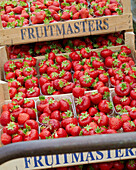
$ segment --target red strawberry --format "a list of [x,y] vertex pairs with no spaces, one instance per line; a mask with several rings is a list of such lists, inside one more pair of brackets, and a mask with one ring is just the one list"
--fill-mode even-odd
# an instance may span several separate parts
[[126,132],[131,132],[135,131],[135,125],[133,121],[128,121],[124,123],[123,126],[123,131]]
[[126,164],[126,168],[129,170],[135,170],[136,168],[136,161],[134,160],[128,160]]
[[80,15],[79,11],[78,13],[77,11],[72,17],[73,20],[79,19]]
[[2,126],[6,126],[10,121],[11,120],[10,116],[10,112],[8,111],[3,111],[1,114],[0,121]]
[[15,135],[14,135],[12,139],[12,143],[20,142],[24,140],[23,139],[22,135],[17,134]]
[[12,139],[12,137],[6,133],[3,133],[1,136],[1,141],[3,145],[6,145],[11,143]]
[[83,96],[85,91],[85,89],[80,87],[75,87],[72,92],[74,96],[74,97],[78,98]]
[[69,13],[64,11],[61,17],[63,20],[69,20],[70,18],[70,14]]
[[110,170],[113,166],[113,162],[109,162],[107,163],[100,163],[99,166],[100,170]]
[[48,129],[43,129],[41,133],[39,135],[41,139],[49,139],[47,138],[51,137],[51,135],[50,131],[46,130]]
[[122,127],[123,123],[120,117],[119,116],[115,117],[109,118],[109,125],[111,129],[118,130]]
[[67,133],[66,130],[62,129],[64,128],[59,128],[55,133],[53,137],[56,138],[58,138],[67,137]]
[[20,113],[18,117],[18,123],[19,125],[23,125],[26,121],[30,119],[30,116],[26,113]]
[[70,106],[68,102],[65,100],[61,99],[60,102],[60,111],[66,112],[64,111],[70,110]]
[[82,19],[84,18],[88,18],[89,16],[89,12],[86,8],[82,8],[79,12]]
[[13,12],[17,14],[21,14],[21,13],[23,9],[23,7],[22,6],[18,6],[14,8],[13,11]]
[[18,131],[18,124],[14,122],[10,122],[6,127],[6,130],[7,134],[12,135],[17,133]]

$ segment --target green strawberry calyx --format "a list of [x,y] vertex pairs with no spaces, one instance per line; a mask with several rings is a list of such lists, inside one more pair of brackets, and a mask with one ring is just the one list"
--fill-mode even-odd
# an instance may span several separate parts
[[42,121],[43,124],[48,124],[50,120],[49,115],[48,117],[44,117]]
[[126,89],[127,89],[127,87],[126,83],[121,83],[120,86],[122,91]]
[[125,96],[122,98],[121,99],[122,103],[123,102],[127,100],[129,98]]
[[62,71],[60,71],[59,75],[60,77],[64,76],[65,72],[63,69]]
[[83,128],[85,129],[89,132],[92,128],[90,125],[88,125]]
[[85,82],[88,83],[92,81],[92,78],[88,75],[84,75],[86,76],[83,76]]
[[45,96],[39,96],[39,100],[42,101],[44,101],[45,100]]
[[65,59],[62,63],[62,67],[67,67],[69,64],[70,63],[66,60]]
[[97,126],[97,128],[95,128],[95,131],[96,133],[100,133],[104,131],[105,130],[103,130]]
[[29,103],[30,101],[30,99],[26,98],[24,99],[24,103]]
[[67,116],[68,117],[72,117],[73,116],[73,112],[69,110],[66,111],[68,112],[64,112]]
[[111,109],[112,111],[113,107],[113,103],[111,102],[108,103],[109,109]]
[[128,121],[132,127],[135,127],[135,125],[133,121]]
[[61,79],[59,82],[59,87],[63,88],[65,85],[65,81],[64,83]]
[[23,133],[26,134],[27,134],[27,132],[31,131],[31,127],[26,124],[26,128],[24,130],[23,128]]
[[53,94],[54,91],[55,93],[55,91],[52,86],[49,85],[47,89],[47,93],[49,94]]
[[80,96],[79,98],[77,98],[75,103],[77,104],[75,105],[80,105],[82,102],[83,100]]
[[87,118],[88,116],[89,118],[89,116],[88,112],[84,112],[86,113],[81,113],[81,117],[80,115],[81,120],[83,120]]
[[58,75],[58,73],[56,72],[52,72],[51,76],[52,74],[52,77],[57,77]]
[[56,101],[51,98],[48,102],[50,104],[52,104]]
[[32,88],[34,87],[28,89],[29,94],[31,94],[35,92],[36,91]]
[[14,130],[14,129],[16,126],[14,122],[10,122],[7,126],[7,129],[10,130]]
[[121,111],[122,110],[122,106],[121,105],[117,105],[116,108],[117,111]]
[[108,99],[109,96],[110,98],[110,93],[107,91],[105,91],[103,97],[103,99]]

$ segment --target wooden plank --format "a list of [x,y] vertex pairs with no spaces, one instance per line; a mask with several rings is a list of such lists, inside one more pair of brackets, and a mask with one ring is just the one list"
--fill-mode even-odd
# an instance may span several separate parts
[[0,85],[2,86],[1,93],[3,93],[4,97],[4,100],[10,100],[9,92],[8,87],[8,83],[4,81],[1,81],[0,79]]
[[4,29],[0,30],[0,37],[1,37],[0,41],[0,45],[5,45],[22,44],[35,42],[44,41],[49,41],[58,39],[74,37],[78,37],[90,35],[104,34],[125,30],[130,30],[133,28],[132,25],[132,13],[118,16],[106,16],[98,18],[91,18],[78,20],[62,22],[48,24],[46,25],[43,24],[39,25],[30,26],[19,28],[8,29]]
[[121,0],[121,3],[123,7],[123,14],[131,13],[131,0]]
[[0,16],[0,29],[3,29],[1,18]]
[[136,49],[134,52],[134,57],[136,61]]
[[3,80],[4,78],[4,64],[8,61],[7,54],[5,46],[1,46],[3,47],[0,47],[0,79]]
[[[22,169],[33,170],[37,169],[41,170],[47,168],[47,169],[52,168],[64,167],[71,166],[87,164],[96,163],[108,162],[115,161],[130,159],[135,159],[136,157],[136,155],[134,154],[136,150],[136,148],[127,148],[123,149],[118,149],[93,151],[83,152],[72,153],[58,154],[50,155],[46,155],[31,157],[17,158],[10,160],[6,162],[1,165],[2,169],[7,170],[9,170],[9,166],[11,169],[16,169],[20,170]],[[129,152],[130,149],[130,154]]]
[[[4,99],[3,86],[4,85],[0,84],[0,107],[2,102],[3,103],[4,103]],[[0,109],[1,111],[1,107]]]
[[132,52],[133,57],[134,56],[135,46],[135,34],[132,32],[126,32],[125,35],[125,45],[129,46]]

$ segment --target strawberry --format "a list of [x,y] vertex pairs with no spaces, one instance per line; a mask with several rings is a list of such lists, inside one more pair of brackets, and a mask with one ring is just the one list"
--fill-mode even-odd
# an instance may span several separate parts
[[60,111],[63,111],[64,112],[70,109],[70,107],[69,103],[65,100],[61,99],[59,103],[60,103]]
[[14,122],[10,122],[6,127],[6,131],[8,135],[12,135],[17,133],[18,131],[18,124]]
[[15,135],[14,135],[12,139],[12,143],[20,142],[24,140],[23,139],[22,135],[17,134]]
[[18,117],[18,123],[19,125],[23,125],[26,121],[30,119],[30,116],[26,113],[20,113]]
[[128,114],[124,114],[121,116],[121,120],[123,121],[124,124],[124,122],[131,121],[131,119],[129,115]]
[[13,12],[17,14],[21,14],[21,13],[23,9],[23,7],[22,6],[18,6],[14,8],[13,11]]
[[24,141],[37,140],[38,140],[39,134],[38,136],[38,131],[34,129],[29,130],[31,131],[27,131],[24,137]]
[[2,126],[6,126],[10,121],[11,120],[10,116],[10,112],[8,111],[3,111],[1,114],[0,121]]
[[52,99],[52,98],[48,101],[49,105],[49,109],[52,111],[59,110],[60,106],[60,102]]
[[134,106],[131,111],[130,110],[129,115],[132,120],[136,119],[136,108]]
[[89,17],[89,13],[87,9],[86,8],[82,8],[79,12],[82,19],[84,18],[88,18]]
[[71,128],[70,131],[71,135],[74,136],[79,136],[81,129],[81,127],[79,126],[75,126]]
[[109,118],[109,125],[111,129],[118,130],[122,127],[123,123],[121,119],[122,118],[118,116],[116,117]]
[[48,129],[43,129],[41,133],[39,135],[41,139],[49,139],[47,138],[51,137],[51,135],[50,131],[46,130]]
[[136,161],[134,160],[128,160],[126,164],[126,168],[129,170],[135,170],[136,168]]
[[12,139],[12,137],[6,133],[3,133],[1,136],[1,141],[3,145],[6,145],[11,143]]
[[70,14],[69,13],[64,11],[61,17],[61,19],[65,20],[69,20],[70,18]]
[[110,162],[106,163],[100,163],[99,166],[100,170],[105,170],[103,169],[107,170],[110,170],[113,166],[113,162]]
[[85,89],[84,88],[76,87],[75,88],[74,87],[72,92],[74,96],[74,97],[78,98],[84,96]]
[[135,125],[133,121],[128,121],[124,123],[123,124],[123,131],[126,132],[131,132],[135,131]]
[[78,13],[77,11],[72,17],[73,20],[79,19],[80,15],[79,11]]
[[24,128],[27,128],[27,126],[30,126],[31,129],[35,129],[38,130],[38,123],[34,120],[29,119],[31,120],[26,120],[24,124]]
[[58,138],[67,137],[67,133],[66,130],[62,129],[64,128],[60,128],[54,133],[53,137],[56,138]]

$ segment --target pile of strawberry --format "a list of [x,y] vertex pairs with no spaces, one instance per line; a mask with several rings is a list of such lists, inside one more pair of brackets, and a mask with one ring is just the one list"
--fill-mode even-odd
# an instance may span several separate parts
[[66,39],[63,40],[63,44],[65,44],[65,51],[68,52],[79,51],[83,48],[85,48],[89,47],[91,49],[99,48],[103,48],[105,46],[117,46],[123,44],[123,34],[120,32],[116,32],[118,33],[114,33],[102,35],[98,35],[87,37],[80,38]]
[[[37,140],[39,135],[41,139],[58,138],[72,136],[78,136],[95,135],[116,133],[125,132],[131,132],[136,131],[136,108],[134,107],[136,104],[136,100],[132,100],[130,108],[128,105],[124,106],[128,113],[125,113],[121,115],[115,116],[112,102],[110,102],[110,91],[108,87],[104,86],[97,89],[99,90],[85,93],[85,89],[76,86],[73,90],[73,94],[75,98],[76,110],[77,115],[75,114],[74,109],[72,105],[72,100],[69,98],[65,99],[64,97],[56,100],[52,97],[45,98],[43,95],[39,97],[40,101],[37,102],[38,117],[38,121],[40,126],[40,131],[38,136],[38,124],[35,120],[37,120],[37,116],[35,108],[35,104],[34,100],[30,99],[25,99],[19,96],[20,95],[18,92],[18,98],[15,97],[12,99],[12,103],[6,104],[8,105],[3,105],[2,110],[3,110],[0,119],[2,127],[4,126],[3,130],[3,134],[1,140],[3,144],[8,144],[12,142],[17,142],[25,140]],[[115,91],[119,96],[116,95],[113,99],[114,105],[121,97],[121,86],[119,90],[116,86]],[[122,86],[126,90],[123,90],[124,95],[128,96],[128,93],[132,93],[128,91],[129,87],[129,84],[124,85],[123,83]]]
[[39,139],[38,130],[38,123],[36,122],[37,112],[35,108],[35,101],[31,99],[22,99],[22,102],[18,104],[15,100],[8,104],[3,105],[0,120],[2,126],[4,126],[3,128],[3,132],[1,138],[1,140],[2,144],[6,145],[12,143],[24,141],[37,140]]
[[136,168],[136,160],[134,159],[130,159],[132,160],[126,160],[118,161],[108,162],[96,163],[84,165],[74,166],[66,167],[52,168],[47,170],[135,170]]
[[[85,89],[77,87],[73,89],[73,94],[75,98],[76,107],[76,111],[79,115],[78,114],[78,119],[79,125],[84,128],[80,131],[80,135],[90,135],[103,134],[123,132],[131,132],[136,131],[136,108],[133,108],[130,112],[129,110],[129,114],[124,114],[120,116],[114,116],[113,113],[113,103],[108,101],[108,97],[109,89],[106,87],[99,87],[98,92],[96,91],[85,93]],[[115,88],[115,93],[117,90],[115,86]]]
[[46,23],[44,24],[55,22],[60,21],[60,17],[59,13],[60,9],[61,11],[60,6],[58,1],[39,1],[41,0],[36,1],[32,0],[30,3],[30,9],[31,15],[30,17],[32,24],[41,24]]
[[26,54],[27,55],[33,55],[34,54],[33,49],[34,51],[33,46],[33,44],[24,44],[22,45],[15,45],[7,47],[7,49],[9,56],[10,59],[24,58]]
[[[88,167],[84,167],[88,170],[135,170],[136,168],[136,160],[134,159],[130,159],[132,160],[124,160],[118,161],[108,162],[96,163],[88,165],[86,166]],[[62,170],[64,170],[63,168]]]
[[100,16],[98,17],[102,16],[115,15],[122,15],[123,11],[123,8],[119,1],[115,0],[90,0],[91,7],[91,11],[90,9],[92,15],[95,17]]
[[23,58],[26,56],[24,55],[32,55],[34,56],[47,54],[51,52],[56,53],[54,54],[64,53],[68,53],[76,51],[80,51],[82,48],[86,48],[88,47],[91,49],[97,48],[101,48],[105,46],[115,46],[123,44],[123,33],[119,32],[118,33],[114,33],[105,35],[84,37],[80,38],[65,39],[62,41],[63,40],[54,41],[42,42],[38,42],[30,44],[20,45],[9,46],[7,49],[8,49],[9,57],[10,59]]
[[28,4],[25,0],[19,1],[21,0],[16,1],[12,1],[8,0],[9,1],[2,1],[0,4],[0,8],[2,23],[3,27],[9,28],[20,27],[24,26],[29,25],[29,16],[28,11],[29,13],[29,8]]
[[76,117],[74,116],[72,104],[70,99],[65,99],[56,100],[52,97],[44,98],[46,97],[42,96],[38,98],[40,98],[40,102],[37,106],[37,110],[39,111],[38,115],[39,119],[39,123],[41,124],[41,131],[39,135],[41,139],[58,138],[64,137],[68,137],[68,135],[76,136],[75,133],[75,129],[79,128],[79,132],[81,129],[81,128],[77,126],[73,126],[70,132],[68,131],[70,130],[67,125],[70,124],[78,125],[78,121]]
[[[3,27],[8,28],[20,27],[25,26],[30,24],[29,21],[29,17],[31,20],[32,24],[41,24],[45,23],[46,24],[54,22],[69,20],[73,20],[87,18],[91,18],[96,16],[113,15],[120,15],[123,13],[123,9],[121,4],[115,0],[105,0],[101,2],[100,0],[96,0],[91,2],[91,8],[89,5],[87,1],[85,0],[77,0],[75,1],[71,0],[53,1],[42,1],[40,0],[36,1],[34,0],[30,1],[30,8],[26,0],[18,1],[12,1],[12,2],[8,0],[9,1],[1,2],[0,4],[0,8],[2,23]],[[29,11],[30,9],[30,13],[29,15]]]
[[24,55],[30,55],[34,56],[47,54],[51,52],[56,53],[54,54],[65,52],[64,49],[63,49],[60,41],[50,41],[48,42],[38,42],[30,44],[18,45],[11,46],[7,47],[8,53],[9,53],[9,57],[10,59],[23,58],[26,56]]
[[106,85],[108,86],[108,72],[107,74],[104,68],[104,63],[100,58],[96,52],[92,52],[89,48],[82,48],[80,51],[80,53],[74,52],[69,55],[72,60],[72,67],[74,71],[73,77],[75,82],[76,86],[80,86],[87,89],[87,90],[92,89],[98,89],[98,87]]
[[65,0],[61,2],[61,9],[63,10],[61,15],[61,19],[64,20],[73,20],[87,18],[92,18],[92,15],[91,15],[89,10],[88,3],[86,0],[75,0],[77,1],[71,0],[73,1],[69,0]]
[[135,65],[135,63],[132,57],[130,57],[131,53],[131,49],[126,46],[122,46],[119,52],[113,52],[112,50],[108,49],[107,48],[101,51],[100,54],[103,59],[104,57],[105,62],[104,60],[105,67],[108,69],[117,67],[115,68],[118,68],[122,67],[121,65],[125,63],[128,63],[126,64],[130,66],[130,67]]
[[24,59],[20,61],[8,61],[4,64],[5,78],[8,82],[10,96],[11,100],[12,98],[17,100],[21,97],[25,98],[36,97],[40,95],[40,90],[38,87],[38,78],[34,77],[37,75],[37,72],[35,68],[36,64],[36,59],[31,56],[26,55]]
[[47,60],[44,60],[39,63],[39,73],[42,75],[39,80],[39,83],[41,87],[42,94],[46,95],[53,94],[71,93],[73,88],[75,87],[75,84],[71,82],[72,80],[72,76],[71,71],[72,65],[70,61],[68,59],[66,55],[57,56],[52,52],[50,52],[49,55],[45,56],[47,57]]
[[65,52],[62,46],[63,46],[62,42],[58,40],[59,41],[54,41],[42,42],[38,42],[33,45],[34,50],[33,48],[34,54],[35,55],[42,55],[47,54],[51,52],[56,53],[54,54],[58,54],[64,52]]
[[113,94],[113,102],[115,106],[115,109],[118,114],[127,113],[129,113],[129,117],[130,116],[132,120],[136,119],[136,83],[135,83],[131,85],[130,84],[126,82],[122,82],[115,86],[115,94]]
[[122,82],[126,82],[130,84],[131,85],[134,83],[136,83],[136,67],[131,67],[128,63],[124,63],[120,65],[119,68],[110,68],[108,71],[110,78],[111,85],[114,87],[115,86]]

